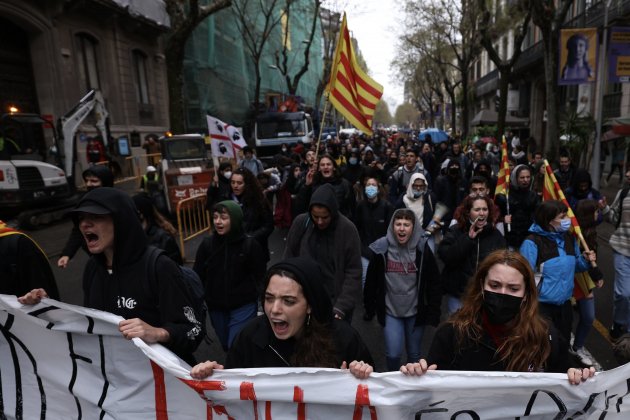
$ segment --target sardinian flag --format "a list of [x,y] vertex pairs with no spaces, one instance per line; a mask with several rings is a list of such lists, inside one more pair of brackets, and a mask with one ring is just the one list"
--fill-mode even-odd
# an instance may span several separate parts
[[213,156],[218,157],[240,159],[237,152],[247,145],[247,144],[239,129],[209,115],[208,114],[207,119],[209,134],[211,138],[211,146]]

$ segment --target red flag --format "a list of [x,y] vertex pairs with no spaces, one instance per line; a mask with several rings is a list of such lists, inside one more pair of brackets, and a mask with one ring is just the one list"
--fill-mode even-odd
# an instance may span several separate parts
[[507,198],[509,194],[510,174],[510,169],[508,159],[508,153],[507,142],[505,136],[503,136],[502,141],[501,149],[502,153],[501,163],[498,176],[497,183],[495,190],[495,197],[500,194],[504,194]]

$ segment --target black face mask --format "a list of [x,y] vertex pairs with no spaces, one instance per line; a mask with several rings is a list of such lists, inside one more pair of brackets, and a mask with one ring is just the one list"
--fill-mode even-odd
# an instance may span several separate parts
[[518,313],[519,313],[523,299],[522,297],[518,297],[506,294],[497,293],[486,290],[483,291],[483,307],[491,324],[505,324],[515,318]]

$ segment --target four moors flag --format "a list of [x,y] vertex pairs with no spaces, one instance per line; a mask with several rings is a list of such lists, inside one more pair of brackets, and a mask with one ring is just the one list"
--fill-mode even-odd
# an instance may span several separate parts
[[237,128],[225,123],[217,118],[208,115],[207,117],[208,129],[211,139],[212,157],[218,157],[239,159],[237,151],[248,145],[240,132]]
[[359,67],[354,53],[346,18],[344,13],[331,72],[331,77],[327,88],[329,101],[353,126],[367,135],[373,135],[372,125],[375,108],[383,93],[383,87],[372,79]]

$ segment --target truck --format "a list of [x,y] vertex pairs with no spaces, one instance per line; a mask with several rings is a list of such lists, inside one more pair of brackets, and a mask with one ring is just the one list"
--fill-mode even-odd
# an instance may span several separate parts
[[[61,218],[69,208],[75,205],[78,199],[74,185],[74,166],[76,159],[75,134],[80,124],[94,111],[97,129],[101,134],[106,147],[108,139],[107,119],[108,115],[100,92],[92,90],[86,95],[67,113],[59,119],[56,128],[53,122],[37,114],[14,112],[0,116],[0,207],[3,217],[12,217],[17,216],[20,226],[33,228]],[[43,129],[51,129],[52,147],[47,148]],[[44,160],[51,155],[56,157],[55,165]]]
[[313,125],[310,114],[303,112],[270,112],[259,115],[256,119],[254,134],[257,153],[258,157],[262,160],[268,159],[278,153],[282,144],[291,145],[301,141],[305,144],[310,144],[313,140]]
[[159,139],[160,143],[162,158],[159,169],[160,179],[166,199],[167,208],[170,213],[175,213],[178,201],[198,195],[205,195],[214,175],[211,159],[209,159],[204,136],[200,134],[179,134],[181,135],[164,136]]

